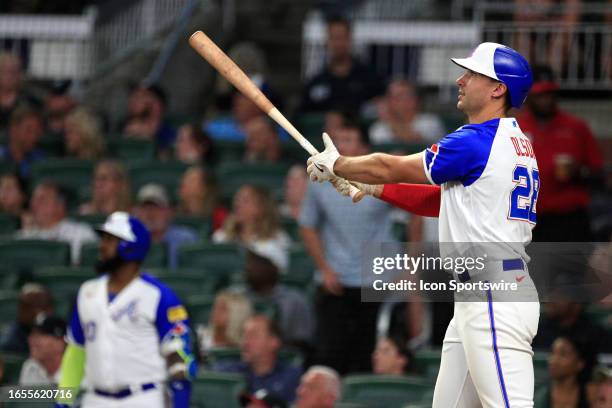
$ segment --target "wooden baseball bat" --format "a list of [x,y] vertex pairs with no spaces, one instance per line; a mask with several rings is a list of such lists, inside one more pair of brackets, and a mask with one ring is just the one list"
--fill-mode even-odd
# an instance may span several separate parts
[[[271,102],[242,70],[205,34],[201,31],[196,31],[189,39],[190,46],[206,60],[225,78],[241,92],[291,135],[310,155],[314,155],[318,153],[316,149],[284,116]],[[354,202],[359,201],[365,194],[352,185],[350,195]]]

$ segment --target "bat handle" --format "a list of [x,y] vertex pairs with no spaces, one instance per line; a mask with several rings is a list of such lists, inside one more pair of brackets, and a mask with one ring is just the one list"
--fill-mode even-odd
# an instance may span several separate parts
[[356,203],[360,201],[365,195],[363,192],[353,185],[351,185],[350,188],[350,198],[351,196],[353,202]]

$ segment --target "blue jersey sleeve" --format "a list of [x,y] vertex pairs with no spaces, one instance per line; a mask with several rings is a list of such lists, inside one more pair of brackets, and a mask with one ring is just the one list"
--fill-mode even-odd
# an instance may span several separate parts
[[479,178],[486,167],[499,120],[477,125],[467,125],[448,135],[425,151],[424,158],[424,166],[426,174],[432,184],[440,184],[452,181],[459,181],[465,186],[469,186]]
[[78,302],[75,302],[74,308],[68,329],[68,337],[71,342],[80,346],[85,346],[85,338],[79,315],[78,310],[78,305],[77,307]]

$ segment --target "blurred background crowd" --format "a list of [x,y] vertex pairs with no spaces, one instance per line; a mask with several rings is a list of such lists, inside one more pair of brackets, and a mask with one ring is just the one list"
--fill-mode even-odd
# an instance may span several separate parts
[[430,407],[444,331],[452,315],[452,304],[419,301],[371,303],[361,301],[361,260],[363,244],[394,241],[414,244],[437,241],[437,220],[406,214],[370,197],[355,206],[328,185],[310,185],[305,172],[306,152],[244,96],[234,90],[186,45],[186,37],[197,28],[207,32],[319,149],[321,132],[329,132],[342,155],[360,155],[375,151],[402,154],[416,153],[462,125],[453,81],[460,73],[447,58],[466,54],[478,43],[486,40],[506,43],[524,53],[532,65],[535,82],[524,109],[514,112],[523,131],[531,138],[539,165],[541,183],[534,242],[589,242],[592,250],[584,270],[571,271],[578,276],[596,274],[607,296],[587,302],[573,299],[543,303],[539,332],[535,340],[536,407],[612,407],[612,132],[608,124],[612,106],[612,2],[578,0],[525,2],[352,0],[288,1],[175,0],[67,1],[12,1],[0,3],[0,325],[0,375],[3,384],[51,384],[57,381],[69,313],[80,283],[95,276],[98,240],[93,228],[114,211],[127,211],[140,218],[152,233],[153,246],[144,267],[174,289],[188,308],[203,372],[196,381],[194,407],[238,405],[237,390],[248,389],[242,405],[258,400],[266,406],[332,407],[350,402],[364,406]]

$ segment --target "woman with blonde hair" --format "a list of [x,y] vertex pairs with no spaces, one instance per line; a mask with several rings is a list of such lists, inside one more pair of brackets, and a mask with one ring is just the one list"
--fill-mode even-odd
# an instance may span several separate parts
[[214,233],[212,238],[214,243],[234,242],[246,245],[257,243],[267,243],[280,246],[283,250],[287,250],[290,243],[290,237],[280,227],[277,207],[269,190],[255,185],[245,184],[235,193],[232,213],[227,218],[222,228]]
[[84,108],[76,108],[71,113],[66,116],[65,121],[64,139],[66,156],[73,157],[83,160],[96,160],[102,157],[105,151],[105,147],[104,140],[101,133],[99,121],[94,115]]
[[217,230],[222,227],[224,221],[228,214],[227,209],[221,205],[221,201],[219,195],[218,187],[212,173],[201,165],[195,165],[188,168],[182,176],[178,192],[178,196],[179,200],[177,212],[179,215],[183,215],[195,217],[207,218],[211,219],[213,231]]
[[127,170],[123,164],[117,160],[107,159],[98,163],[94,171],[94,176],[92,186],[92,200],[82,205],[79,209],[79,213],[83,215],[96,214],[102,214],[107,215],[117,211],[129,211],[131,207],[130,187]]
[[200,349],[203,355],[212,348],[217,347],[235,347],[239,346],[242,336],[244,323],[254,312],[253,307],[247,297],[241,294],[227,291],[223,291],[216,296],[208,324],[208,326],[204,327],[200,326],[197,330],[200,341]]

